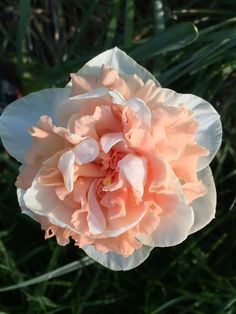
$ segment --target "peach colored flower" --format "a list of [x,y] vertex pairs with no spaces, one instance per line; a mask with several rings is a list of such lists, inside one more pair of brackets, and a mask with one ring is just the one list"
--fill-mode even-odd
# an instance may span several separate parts
[[10,154],[22,163],[16,185],[18,189],[18,198],[22,211],[40,223],[45,232],[45,238],[56,237],[58,244],[66,245],[71,239],[91,257],[106,267],[116,270],[127,270],[135,267],[144,261],[154,247],[164,247],[176,245],[185,240],[189,234],[199,230],[211,221],[215,214],[216,196],[214,181],[208,165],[216,153],[220,145],[222,132],[219,116],[210,104],[197,96],[179,94],[171,90],[162,88],[152,75],[119,49],[115,48],[101,54],[90,61],[77,73],[71,74],[71,81],[66,88],[55,88],[33,93],[11,104],[3,113],[0,119],[0,134],[4,145]]

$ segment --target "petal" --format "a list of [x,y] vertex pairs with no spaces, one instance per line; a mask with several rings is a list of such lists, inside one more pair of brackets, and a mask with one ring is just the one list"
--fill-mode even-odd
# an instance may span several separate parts
[[71,100],[85,100],[93,98],[98,98],[108,94],[109,90],[107,87],[102,87],[95,89],[86,93],[74,96],[69,98]]
[[152,249],[152,247],[147,246],[143,245],[140,249],[134,251],[134,252],[131,256],[125,257],[119,254],[110,252],[106,253],[102,253],[97,251],[92,245],[89,245],[85,247],[82,247],[86,254],[97,262],[106,267],[112,270],[118,271],[122,270],[124,271],[132,269],[138,266],[145,261],[148,257]]
[[92,161],[96,159],[99,153],[99,147],[96,141],[92,138],[87,138],[78,144],[73,148],[73,152],[75,156],[75,161],[80,165],[91,162]]
[[125,104],[125,99],[118,91],[114,90],[111,90],[107,93],[111,96],[112,100],[112,101],[114,104],[123,105]]
[[96,76],[79,76],[78,74],[72,73],[70,74],[71,78],[72,86],[71,95],[74,96],[76,95],[85,93],[90,91],[96,88],[96,84],[97,78]]
[[125,140],[123,134],[120,132],[113,132],[115,133],[110,133],[104,134],[101,138],[100,143],[104,152],[107,153],[108,153],[113,146],[118,143],[124,140]]
[[160,215],[160,222],[156,229],[150,237],[143,235],[137,238],[144,244],[157,247],[167,247],[176,245],[184,241],[187,237],[190,229],[193,224],[194,220],[194,216],[193,211],[191,207],[186,205],[185,203],[180,201],[174,209],[168,213],[164,215]]
[[94,181],[90,187],[88,193],[88,206],[89,206],[87,219],[90,232],[93,234],[99,234],[104,232],[106,227],[106,222],[105,217],[99,204],[96,198],[96,188],[95,190],[96,181]]
[[126,179],[132,187],[134,191],[134,192],[138,193],[141,198],[143,195],[144,189],[144,185],[146,180],[147,170],[147,162],[145,158],[141,157],[137,157],[133,155],[129,154],[128,153],[125,157],[118,162],[118,167]]
[[26,207],[24,200],[24,196],[26,192],[26,190],[19,188],[17,188],[17,197],[19,205],[21,209],[22,214],[24,214],[37,221],[38,223],[39,221],[40,220],[35,218],[40,217],[41,217],[41,219],[45,221],[45,222],[49,220],[46,217],[42,216],[40,216],[34,213]]
[[133,254],[135,250],[139,249],[142,247],[142,243],[136,239],[136,235],[137,233],[135,229],[135,228],[132,229],[116,237],[109,238],[98,238],[92,243],[94,247],[97,251],[104,253],[112,252],[115,253],[122,255],[123,257],[127,257],[132,255]]
[[[174,191],[173,197],[167,198],[163,194],[161,201],[164,203],[159,206],[165,207],[163,211],[159,216],[160,220],[159,224],[154,232],[149,237],[145,235],[139,236],[138,238],[143,244],[151,246],[164,247],[173,246],[178,244],[182,242],[188,237],[189,231],[192,226],[194,222],[194,215],[193,210],[190,206],[186,205],[184,196],[182,193],[181,186],[179,182],[172,169],[171,169],[166,162],[166,166],[168,173],[168,180],[166,180],[166,186],[167,190]],[[158,198],[162,195],[157,194]],[[165,198],[169,202],[165,202]],[[164,193],[160,191],[160,194]]]
[[145,215],[144,209],[143,211],[142,208],[131,208],[131,207],[126,210],[126,214],[125,217],[113,219],[110,219],[105,234],[110,237],[115,237],[129,230],[133,227],[137,225],[142,220]]
[[28,211],[27,210],[27,209],[25,205],[24,200],[23,198],[26,191],[27,190],[25,190],[21,188],[17,188],[17,197],[19,205],[23,213],[24,213],[24,210]]
[[8,152],[19,161],[23,163],[24,161],[24,155],[31,142],[31,137],[27,131],[29,127],[36,125],[41,115],[47,115],[51,117],[56,121],[54,114],[56,105],[68,97],[71,89],[65,88],[53,88],[39,91],[39,92],[32,93],[10,104],[3,112],[0,118],[0,136],[2,139],[3,144]]
[[[36,214],[31,211],[25,206],[23,197],[26,191],[18,188],[17,191],[17,195],[19,204],[21,208],[23,214],[25,214],[39,223],[40,223],[42,229],[46,231],[45,238],[50,238],[54,236],[56,236],[58,244],[63,246],[68,244],[69,242],[69,233],[68,231],[68,236],[65,237],[65,231],[66,229],[58,227],[59,226],[53,225],[52,225],[47,217],[39,215]],[[50,237],[47,233],[50,227],[54,230],[51,230]]]
[[151,114],[150,109],[146,106],[145,102],[141,99],[136,97],[130,97],[126,102],[127,106],[130,108],[141,117],[144,123],[150,126],[151,124]]
[[[84,110],[85,110],[84,105],[94,110],[89,114],[93,114],[95,107],[101,105],[109,105],[113,103],[123,105],[125,104],[125,100],[122,95],[118,92],[114,90],[110,90],[106,87],[101,87],[93,90],[89,92],[71,97],[60,103],[56,108],[55,115],[62,126],[66,126],[71,116],[76,113],[81,116],[85,115]],[[88,114],[88,112],[85,113]]]
[[[100,54],[92,59],[81,68],[78,73],[80,74],[99,75],[102,65],[107,65],[118,71],[118,73],[122,74],[126,76],[135,74],[139,76],[143,81],[147,81],[149,79],[154,80],[157,86],[160,86],[160,83],[156,80],[154,76],[144,68],[138,64],[130,57],[120,49],[116,47],[106,51]],[[69,82],[69,87],[71,84]]]
[[58,168],[61,172],[63,176],[65,186],[68,192],[72,192],[73,188],[74,180],[74,168],[75,156],[73,152],[72,151],[68,151],[64,153],[63,153],[59,160],[58,164]]
[[204,185],[206,186],[208,190],[207,194],[193,201],[190,205],[193,209],[194,213],[194,223],[190,230],[190,234],[195,232],[199,230],[205,226],[215,217],[216,203],[216,192],[214,180],[210,167],[206,167],[206,168],[199,172],[198,174],[198,178],[203,181]]
[[38,182],[36,177],[32,184],[31,188],[26,191],[23,197],[22,206],[28,210],[36,214],[47,217],[51,223],[63,228],[67,228],[72,231],[77,232],[71,224],[71,218],[74,210],[63,203],[57,198],[54,188],[42,185]]
[[222,127],[219,115],[210,103],[197,96],[189,94],[179,94],[172,90],[166,88],[161,90],[163,99],[162,100],[165,104],[165,105],[177,107],[178,105],[182,104],[186,105],[188,109],[192,111],[194,115],[194,118],[198,121],[199,125],[195,138],[198,144],[208,149],[210,153],[208,156],[200,157],[198,164],[198,171],[205,168],[211,161],[213,159],[221,144],[222,136]]
[[203,196],[208,192],[207,188],[203,183],[202,181],[198,180],[197,181],[191,182],[186,183],[182,185],[183,192],[186,199],[186,203],[189,205],[191,203],[196,199]]
[[55,114],[58,120],[62,126],[66,126],[69,119],[72,115],[79,112],[80,107],[82,102],[93,99],[97,99],[105,96],[108,95],[108,88],[104,87],[100,87],[102,88],[93,89],[93,90],[83,94],[74,96],[66,99],[58,105],[55,109],[56,109]]

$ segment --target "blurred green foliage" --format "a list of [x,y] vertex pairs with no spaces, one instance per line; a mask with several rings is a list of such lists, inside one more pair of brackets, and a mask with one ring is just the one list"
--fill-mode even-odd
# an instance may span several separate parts
[[191,236],[182,244],[172,248],[154,250],[148,260],[138,268],[128,272],[112,272],[96,264],[89,265],[88,260],[82,260],[84,253],[70,245],[66,247],[58,247],[53,239],[45,241],[39,225],[20,213],[16,200],[14,184],[18,166],[1,148],[0,155],[0,284],[2,288],[15,285],[14,289],[0,293],[0,313],[121,313],[142,313],[149,314],[164,313],[198,314],[219,313],[231,314],[236,313],[236,227],[235,195],[236,159],[235,147],[236,129],[236,2],[231,0],[191,0],[187,1],[161,0],[152,1],[118,0],[67,1],[63,0],[25,0],[13,1],[1,0],[0,5],[0,61],[4,64],[10,64],[15,71],[15,76],[20,85],[23,94],[46,87],[65,85],[69,79],[69,73],[77,70],[92,57],[103,51],[116,45],[125,50],[154,74],[163,86],[172,88],[179,92],[196,94],[211,102],[222,116],[224,135],[222,147],[212,165],[218,192],[218,205],[216,219],[203,230]]

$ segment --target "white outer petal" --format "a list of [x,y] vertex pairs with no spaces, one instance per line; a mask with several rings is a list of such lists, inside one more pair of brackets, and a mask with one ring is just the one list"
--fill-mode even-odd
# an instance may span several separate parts
[[92,245],[89,245],[83,248],[83,249],[87,255],[105,267],[106,267],[112,270],[119,271],[123,270],[124,271],[132,269],[138,266],[145,261],[148,257],[150,253],[153,248],[148,246],[143,245],[140,249],[136,250],[135,250],[133,254],[127,257],[123,257],[123,256],[116,253],[108,252],[110,253],[103,253],[96,250]]
[[208,149],[210,152],[209,156],[200,157],[198,164],[198,171],[204,169],[211,161],[213,159],[221,144],[222,136],[222,127],[219,115],[210,103],[199,97],[191,94],[181,94],[169,89],[164,88],[160,91],[166,95],[164,101],[166,105],[176,107],[181,104],[185,104],[189,110],[193,112],[194,118],[198,121],[199,125],[195,138],[197,143]]
[[[92,59],[81,68],[78,72],[79,74],[92,75],[99,75],[102,65],[109,65],[120,73],[126,76],[136,74],[145,82],[149,79],[151,79],[155,82],[156,86],[160,86],[160,84],[151,73],[137,63],[123,51],[116,47],[106,51],[98,55]],[[71,82],[67,85],[71,86]]]
[[38,92],[32,93],[15,101],[7,106],[0,117],[0,136],[2,139],[3,144],[8,152],[15,158],[22,163],[24,162],[24,155],[30,144],[32,139],[27,130],[30,126],[36,125],[41,115],[49,115],[55,124],[56,120],[54,114],[55,108],[61,101],[69,96],[70,89],[66,88],[53,88],[51,89],[45,89]]
[[24,201],[23,197],[26,191],[26,190],[19,188],[17,188],[17,194],[18,202],[20,206],[22,213],[28,216],[40,224],[42,228],[42,221],[44,221],[50,223],[50,222],[47,217],[38,215],[34,213],[26,207]]
[[206,186],[208,190],[207,194],[193,201],[190,205],[193,209],[194,213],[194,223],[190,230],[190,234],[195,232],[206,226],[215,216],[216,206],[216,192],[214,180],[210,167],[206,167],[206,168],[199,172],[198,173],[198,178],[203,181],[203,182]]
[[17,188],[17,197],[19,205],[22,211],[22,213],[25,213],[25,210],[27,213],[27,209],[25,205],[24,200],[23,198],[26,191],[26,190],[19,188]]

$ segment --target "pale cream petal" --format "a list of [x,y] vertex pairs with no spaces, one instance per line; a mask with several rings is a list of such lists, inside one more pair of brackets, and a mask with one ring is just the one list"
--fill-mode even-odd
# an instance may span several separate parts
[[94,181],[90,187],[88,193],[88,214],[87,218],[89,229],[92,235],[93,234],[99,234],[104,232],[106,227],[106,222],[105,217],[99,204],[96,198],[96,191],[95,186],[97,181]]
[[131,186],[134,192],[138,194],[141,198],[143,196],[145,181],[146,183],[147,171],[147,162],[145,158],[143,157],[138,157],[134,155],[128,153],[125,157],[118,162],[118,167],[120,171],[124,176]]
[[127,76],[135,74],[141,78],[144,82],[150,79],[154,80],[157,86],[160,86],[160,84],[152,74],[144,68],[138,64],[130,57],[123,51],[116,47],[106,51],[100,54],[92,59],[81,68],[78,72],[79,74],[92,75],[99,75],[102,65],[106,65],[110,66],[121,74]]
[[43,186],[38,182],[36,177],[32,184],[31,188],[27,189],[22,198],[23,208],[36,214],[47,217],[51,223],[63,228],[67,228],[72,231],[77,232],[73,227],[71,223],[71,218],[74,210],[66,205],[57,198],[54,188],[49,186]]
[[216,206],[216,192],[214,180],[210,167],[207,167],[199,172],[198,173],[198,178],[203,181],[204,185],[206,186],[208,191],[207,194],[193,201],[190,205],[192,208],[194,212],[194,223],[189,232],[190,234],[195,232],[201,229],[207,225],[215,216]]
[[102,148],[105,153],[108,153],[113,146],[120,142],[125,140],[123,134],[120,132],[113,132],[115,133],[110,133],[104,134],[101,138],[100,143]]
[[36,125],[41,115],[47,115],[51,117],[54,123],[58,123],[54,114],[56,106],[65,99],[69,97],[70,88],[53,88],[51,89],[47,89],[32,93],[15,101],[7,106],[0,117],[0,136],[7,151],[20,162],[24,163],[24,155],[31,143],[32,139],[27,130],[34,125]]
[[65,187],[68,192],[72,192],[73,188],[74,180],[74,167],[75,157],[74,153],[70,150],[62,154],[59,160],[58,164],[58,168],[61,172],[63,176]]
[[150,109],[146,106],[145,102],[141,99],[136,97],[131,97],[126,101],[126,105],[142,118],[143,122],[149,126],[151,125],[151,113]]
[[99,154],[99,147],[97,141],[92,138],[88,138],[90,137],[87,138],[75,146],[72,150],[74,154],[76,163],[77,163],[80,165],[85,164],[91,162],[95,160]]
[[119,254],[110,252],[106,253],[103,253],[96,250],[93,245],[89,245],[85,247],[82,247],[86,254],[97,262],[106,267],[112,270],[119,271],[124,270],[122,271],[130,270],[138,266],[145,261],[148,257],[150,253],[153,248],[152,247],[143,245],[140,249],[135,250],[133,254],[131,256],[125,257]]

